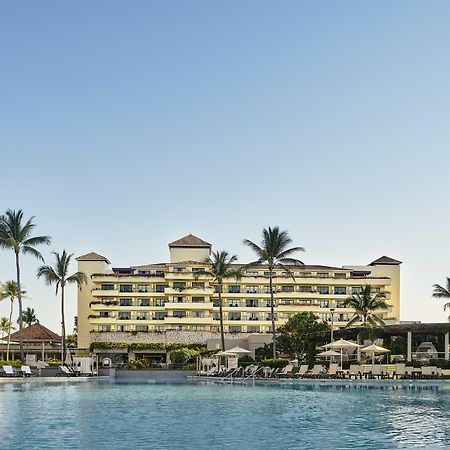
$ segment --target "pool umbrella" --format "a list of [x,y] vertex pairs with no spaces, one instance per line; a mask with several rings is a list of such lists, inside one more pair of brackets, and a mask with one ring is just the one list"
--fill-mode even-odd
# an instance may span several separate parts
[[69,367],[71,367],[73,363],[72,358],[70,351],[67,351],[65,360],[65,364]]
[[233,353],[240,357],[251,353],[251,351],[245,349],[238,346],[236,346],[232,348],[227,350],[227,352]]
[[224,356],[237,357],[238,355],[236,353],[228,351],[224,351],[217,353],[212,356]]
[[368,346],[361,349],[360,351],[363,352],[367,353],[371,353],[372,359],[372,365],[374,365],[375,354],[380,354],[389,352],[391,351],[383,347],[375,345],[376,344],[372,344]]
[[317,356],[340,356],[340,353],[333,350],[327,350],[317,354]]
[[324,347],[328,349],[331,349],[340,350],[341,362],[341,369],[342,367],[343,354],[342,353],[343,349],[353,349],[361,347],[362,346],[353,342],[344,340],[345,339],[340,339],[340,340],[332,342],[323,346]]

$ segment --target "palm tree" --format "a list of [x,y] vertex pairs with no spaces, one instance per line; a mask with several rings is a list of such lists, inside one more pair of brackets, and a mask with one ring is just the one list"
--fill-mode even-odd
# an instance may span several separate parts
[[445,288],[437,284],[433,285],[434,290],[432,296],[436,298],[440,298],[449,299],[449,301],[448,302],[444,304],[444,311],[448,308],[450,308],[450,277],[446,277],[447,283]]
[[217,289],[219,304],[219,313],[221,340],[222,350],[225,350],[225,341],[223,319],[223,310],[222,299],[223,283],[225,279],[233,278],[237,279],[241,279],[242,268],[236,269],[231,266],[237,259],[236,255],[231,256],[225,251],[218,251],[213,253],[205,262],[211,268],[200,270],[195,272],[195,277],[197,280],[200,275],[208,276],[212,278],[211,284],[215,285]]
[[347,327],[351,326],[362,318],[363,326],[367,328],[372,328],[376,326],[384,327],[385,325],[384,321],[374,313],[376,311],[389,308],[386,302],[386,297],[385,293],[372,293],[372,288],[370,285],[366,285],[361,291],[353,294],[351,296],[344,300],[345,307],[350,307],[355,310],[351,319],[346,326]]
[[23,324],[27,325],[27,327],[31,326],[34,323],[39,323],[39,321],[36,316],[34,309],[33,309],[29,307],[24,311],[23,311],[21,320]]
[[[20,294],[24,295],[26,293],[23,291],[19,294],[18,284],[14,281],[10,280],[10,281],[5,282],[2,288],[0,296],[2,300],[8,298],[10,299],[10,310],[9,319],[6,319],[8,323],[8,327],[7,331],[8,335],[7,348],[7,360],[9,360],[10,339],[11,329],[13,329],[12,324],[12,319],[14,300],[19,298]],[[6,320],[5,323],[6,326]]]
[[[23,210],[16,211],[8,209],[4,215],[0,216],[0,247],[13,250],[15,255],[16,275],[17,290],[18,294],[19,313],[19,317],[22,317],[22,298],[21,294],[20,265],[19,254],[30,254],[38,259],[43,261],[43,257],[35,247],[44,244],[50,244],[50,236],[40,236],[30,237],[35,227],[33,221],[34,217],[32,217],[23,225]],[[19,339],[20,349],[20,357],[22,362],[24,362],[23,342],[22,333],[22,324],[20,321],[19,326],[20,335]]]
[[296,252],[304,251],[304,247],[298,247],[286,248],[293,242],[286,231],[280,231],[278,227],[269,227],[266,229],[264,228],[262,234],[262,241],[260,246],[247,239],[243,241],[244,245],[248,246],[256,253],[258,260],[248,265],[248,267],[266,264],[269,271],[269,281],[271,300],[271,313],[273,340],[273,358],[276,359],[276,338],[274,307],[274,297],[273,280],[275,268],[281,268],[291,276],[295,282],[294,276],[288,266],[296,265],[297,266],[304,266],[303,262],[292,257]]
[[88,281],[86,274],[82,272],[77,272],[69,276],[68,277],[69,267],[73,254],[68,254],[64,249],[61,254],[54,252],[51,253],[57,258],[54,267],[46,265],[42,266],[38,269],[37,278],[44,277],[46,286],[55,284],[56,288],[56,296],[60,288],[61,290],[61,315],[62,337],[62,347],[63,351],[62,356],[62,361],[65,361],[66,351],[66,339],[65,326],[64,303],[65,286],[68,284],[72,284],[76,283],[79,289],[81,289],[82,284],[86,284]]
[[15,328],[11,323],[7,317],[1,317],[0,320],[0,331],[2,335],[2,340],[8,332],[16,330],[15,329]]

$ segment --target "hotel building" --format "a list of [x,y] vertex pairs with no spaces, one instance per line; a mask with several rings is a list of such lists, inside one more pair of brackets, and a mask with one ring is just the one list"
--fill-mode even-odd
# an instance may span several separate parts
[[[173,341],[205,343],[207,339],[218,338],[219,324],[219,312],[218,297],[210,278],[203,276],[196,276],[196,272],[208,266],[204,262],[211,253],[211,245],[195,236],[189,235],[169,244],[170,262],[118,268],[110,268],[110,261],[105,257],[93,252],[78,257],[78,270],[86,273],[90,281],[78,292],[78,345],[80,350],[87,350],[92,342],[166,342]],[[400,261],[384,256],[365,266],[350,266],[334,267],[318,265],[307,265],[291,268],[294,278],[281,269],[276,269],[274,280],[276,327],[282,326],[291,316],[308,310],[333,325],[335,329],[345,327],[354,310],[344,307],[345,298],[371,284],[374,292],[385,292],[389,308],[378,315],[389,323],[397,323],[399,319],[400,297]],[[266,342],[270,341],[271,319],[269,273],[265,266],[248,269],[240,280],[230,279],[225,281],[222,295],[225,331],[228,338],[241,338],[253,335],[264,336]]]

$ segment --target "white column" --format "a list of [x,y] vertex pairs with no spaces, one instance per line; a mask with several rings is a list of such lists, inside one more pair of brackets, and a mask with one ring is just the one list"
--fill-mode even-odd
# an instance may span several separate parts
[[407,334],[407,361],[411,361],[412,343],[412,332],[409,331]]
[[449,359],[449,332],[447,332],[446,334],[445,332],[444,341],[445,342],[444,345],[445,345],[444,352],[444,358],[447,362]]

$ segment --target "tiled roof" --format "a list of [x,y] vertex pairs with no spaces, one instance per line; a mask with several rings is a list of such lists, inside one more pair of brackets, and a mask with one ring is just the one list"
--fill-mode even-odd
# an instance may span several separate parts
[[386,256],[383,256],[381,257],[369,264],[370,265],[400,265],[402,262]]
[[211,244],[191,234],[187,235],[182,238],[177,240],[170,243],[169,242],[169,247],[205,247],[210,248]]
[[85,254],[75,258],[78,261],[104,261],[110,264],[110,261],[105,257],[101,255],[94,252],[90,252],[90,253]]
[[[47,341],[54,341],[59,342],[61,341],[61,337],[52,331],[45,327],[39,323],[37,323],[22,329],[22,335],[24,341],[36,341],[40,342]],[[20,337],[20,330],[10,335],[10,341],[19,341]],[[5,336],[4,340],[8,338]]]

